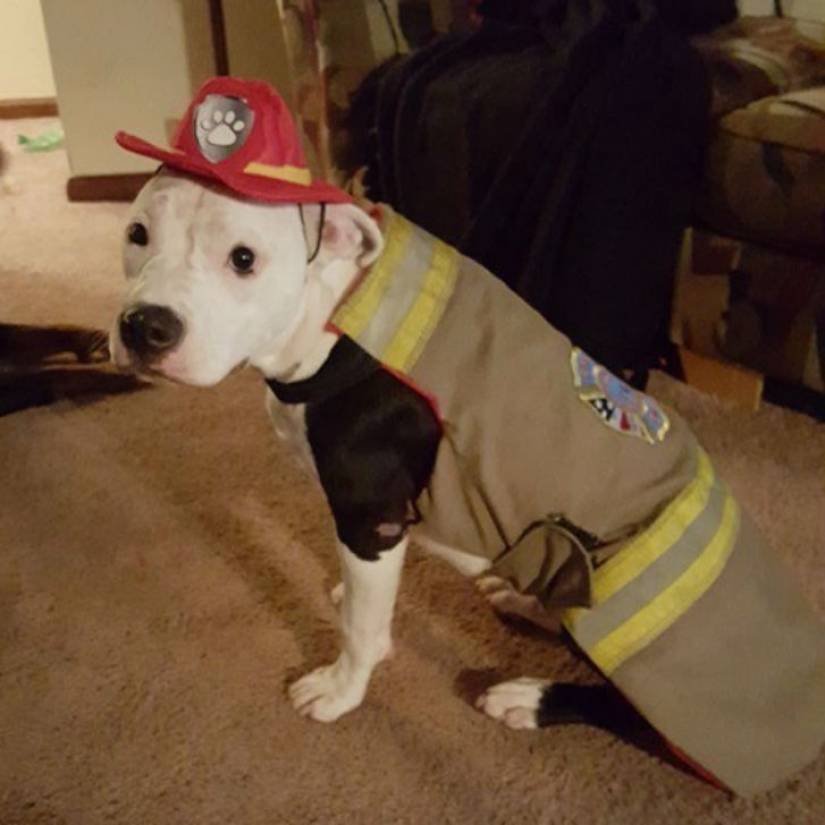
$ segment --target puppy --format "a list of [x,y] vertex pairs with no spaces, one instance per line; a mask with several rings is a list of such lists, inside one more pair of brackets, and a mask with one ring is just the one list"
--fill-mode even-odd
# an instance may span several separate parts
[[[278,430],[317,473],[335,519],[343,583],[336,591],[342,618],[341,654],[291,685],[290,697],[300,714],[331,722],[361,704],[374,666],[390,653],[393,608],[409,537],[476,578],[494,605],[547,626],[558,625],[687,764],[737,793],[749,794],[774,785],[816,757],[825,736],[825,634],[680,418],[622,382],[576,347],[486,271],[386,207],[360,208],[343,191],[310,177],[290,114],[276,92],[260,82],[217,77],[199,90],[167,150],[120,132],[119,144],[164,164],[135,201],[125,237],[123,254],[128,291],[110,340],[116,362],[125,370],[208,387],[243,365],[258,369],[268,386],[267,406]],[[478,701],[483,712],[511,727],[524,728],[581,720],[611,726],[603,692],[525,677],[491,687]]]

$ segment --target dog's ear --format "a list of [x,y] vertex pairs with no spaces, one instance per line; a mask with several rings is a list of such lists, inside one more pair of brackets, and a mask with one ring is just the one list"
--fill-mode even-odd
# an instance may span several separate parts
[[[376,260],[383,246],[383,240],[378,224],[365,212],[353,204],[330,204],[326,207],[323,219],[323,225],[320,229],[320,243],[319,256],[324,260],[353,260],[361,266],[368,266]],[[321,210],[319,206],[311,205],[304,208],[304,220],[309,254],[312,255],[319,242],[319,222],[321,218]]]

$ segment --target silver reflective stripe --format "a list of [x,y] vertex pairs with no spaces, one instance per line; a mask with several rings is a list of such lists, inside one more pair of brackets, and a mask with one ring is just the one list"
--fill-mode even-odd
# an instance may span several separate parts
[[694,604],[711,585],[723,568],[736,540],[739,520],[738,508],[724,484],[715,474],[706,455],[700,451],[696,478],[674,502],[668,506],[649,528],[594,574],[594,608],[567,611],[564,618],[565,625],[579,644],[605,673],[609,673],[657,638]]
[[460,256],[458,252],[388,209],[386,244],[383,252],[370,271],[336,311],[331,319],[331,325],[355,340],[368,352],[387,366],[401,373],[409,373],[426,345],[444,311],[454,289]]
[[431,264],[432,244],[427,237],[417,233],[410,233],[406,241],[405,247],[391,279],[388,279],[381,301],[358,340],[361,345],[370,352],[384,354],[415,304],[416,299],[424,285]]

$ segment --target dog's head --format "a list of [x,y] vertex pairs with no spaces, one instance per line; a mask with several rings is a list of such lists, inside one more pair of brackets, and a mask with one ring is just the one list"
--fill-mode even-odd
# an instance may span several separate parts
[[[141,373],[199,386],[213,385],[244,364],[260,365],[288,346],[303,324],[310,323],[308,309],[322,300],[337,300],[346,284],[340,284],[376,258],[382,244],[379,228],[365,212],[351,204],[330,204],[322,223],[320,206],[272,205],[238,198],[212,185],[171,171],[162,171],[149,181],[133,204],[123,242],[123,263],[130,288],[111,335],[112,355],[119,366]],[[309,264],[317,239],[321,241],[317,257]]]

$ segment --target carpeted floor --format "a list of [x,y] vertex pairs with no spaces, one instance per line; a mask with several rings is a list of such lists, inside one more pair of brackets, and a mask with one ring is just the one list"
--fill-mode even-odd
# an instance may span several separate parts
[[[825,757],[785,786],[750,801],[737,800],[601,732],[576,728],[526,734],[502,729],[473,710],[471,698],[494,679],[525,674],[592,678],[586,669],[551,638],[506,625],[491,614],[469,584],[440,563],[413,554],[402,587],[396,623],[397,656],[377,671],[363,708],[329,727],[298,718],[284,696],[289,680],[334,655],[334,611],[325,594],[336,581],[329,520],[320,494],[269,433],[260,378],[248,372],[213,390],[160,388],[82,405],[65,404],[0,418],[0,823],[250,825],[280,823],[546,823],[554,825],[722,824],[819,825],[825,821]],[[0,198],[0,319],[18,322],[110,325],[120,292],[119,245],[125,206],[66,204],[62,191],[68,171],[63,152],[24,156],[14,145],[14,134],[45,131],[51,121],[0,122],[0,140],[11,152],[11,167]],[[825,426],[776,407],[746,415],[657,375],[653,390],[689,418],[712,456],[825,616]]]

